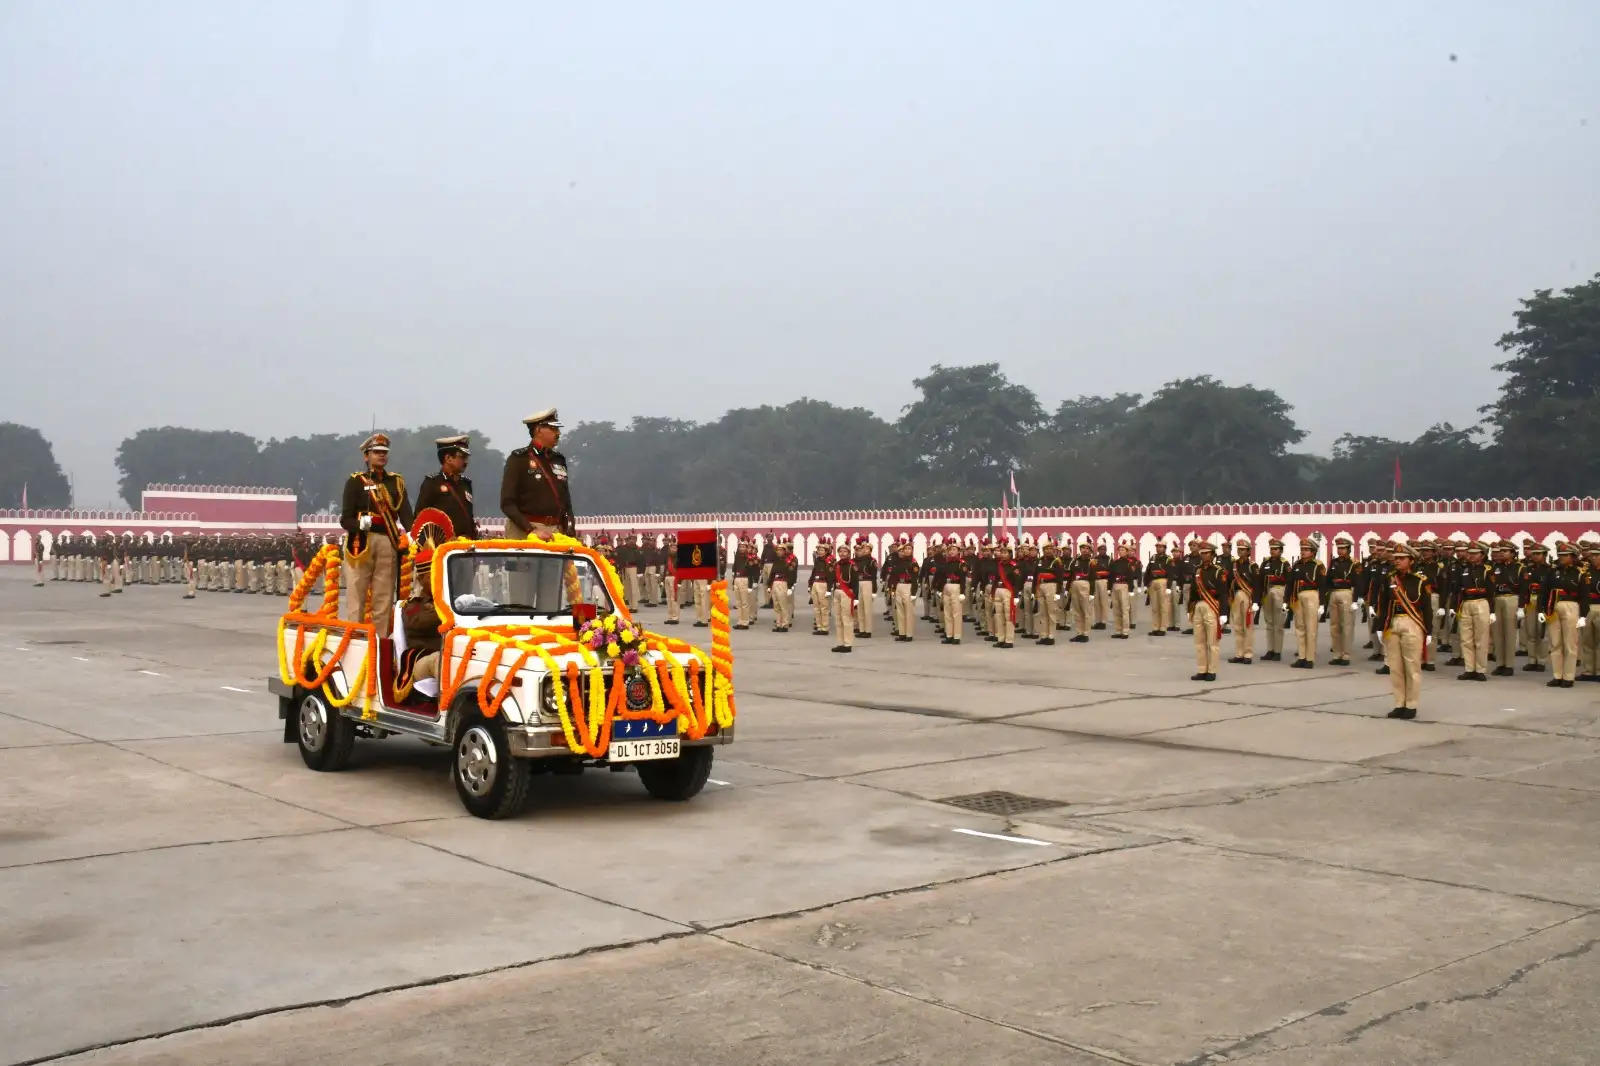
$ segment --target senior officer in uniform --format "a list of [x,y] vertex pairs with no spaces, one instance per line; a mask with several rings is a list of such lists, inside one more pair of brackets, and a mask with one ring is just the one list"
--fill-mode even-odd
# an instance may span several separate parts
[[345,532],[345,552],[352,577],[351,592],[347,605],[354,619],[360,622],[371,589],[371,620],[380,638],[391,634],[399,554],[404,548],[413,516],[402,476],[386,471],[390,441],[386,434],[375,433],[364,441],[361,448],[367,468],[349,476],[344,486],[340,522]]
[[533,534],[545,539],[559,532],[569,536],[575,535],[575,520],[571,500],[566,458],[556,449],[562,424],[554,407],[529,415],[523,421],[530,431],[530,446],[512,451],[507,458],[501,485],[501,508],[507,519],[508,534],[520,538]]
[[424,478],[420,485],[415,507],[418,513],[430,507],[440,510],[451,519],[453,535],[475,540],[479,538],[474,512],[471,480],[464,476],[470,458],[469,437],[463,434],[434,440],[441,471]]

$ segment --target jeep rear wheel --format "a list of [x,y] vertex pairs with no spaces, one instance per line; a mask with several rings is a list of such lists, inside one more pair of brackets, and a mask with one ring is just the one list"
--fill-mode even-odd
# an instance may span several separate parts
[[356,738],[355,725],[328,703],[322,691],[303,692],[297,705],[295,729],[297,742],[303,760],[310,769],[327,772],[342,770],[348,765]]
[[658,799],[672,801],[686,801],[700,792],[708,778],[712,766],[714,749],[710,746],[684,747],[676,759],[654,760],[637,763],[640,778],[649,794]]
[[511,756],[503,718],[499,716],[488,719],[476,714],[464,723],[454,745],[453,775],[457,792],[465,808],[475,816],[488,819],[502,819],[518,813],[526,802],[531,776],[528,761]]

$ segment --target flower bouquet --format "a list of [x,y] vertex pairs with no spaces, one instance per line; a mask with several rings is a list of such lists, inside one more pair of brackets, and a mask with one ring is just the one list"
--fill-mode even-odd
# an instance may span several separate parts
[[623,620],[616,615],[609,615],[604,618],[597,618],[584,623],[577,632],[577,642],[603,658],[619,660],[623,666],[631,670],[641,665],[644,652],[644,631],[634,623]]

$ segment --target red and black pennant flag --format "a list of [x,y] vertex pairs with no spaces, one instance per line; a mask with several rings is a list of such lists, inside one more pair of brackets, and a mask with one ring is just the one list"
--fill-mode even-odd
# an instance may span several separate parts
[[714,580],[718,575],[718,537],[715,529],[681,530],[677,534],[677,553],[675,563],[675,576],[677,580]]

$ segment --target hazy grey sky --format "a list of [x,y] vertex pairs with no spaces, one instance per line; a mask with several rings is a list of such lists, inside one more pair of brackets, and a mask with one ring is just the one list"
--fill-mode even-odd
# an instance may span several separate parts
[[662,413],[694,419],[803,394],[895,415],[929,364],[996,360],[1051,406],[1076,394],[1143,390],[1196,371],[1280,390],[1319,449],[1344,429],[1409,437],[1436,419],[1471,423],[1496,386],[1494,343],[1529,290],[1573,284],[1600,269],[1600,3],[1445,0],[1435,3],[727,3],[80,2],[0,3],[0,321],[5,333],[2,418],[41,426],[88,505],[114,497],[113,450],[124,435],[152,423],[240,429],[262,437],[441,421],[489,427],[502,447],[522,441],[521,415],[557,403],[569,422]]

